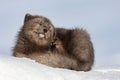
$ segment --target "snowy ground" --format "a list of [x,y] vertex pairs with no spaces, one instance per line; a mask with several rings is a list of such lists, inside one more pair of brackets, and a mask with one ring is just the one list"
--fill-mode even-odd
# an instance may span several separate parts
[[39,64],[32,60],[24,58],[16,58],[12,57],[0,56],[0,80],[120,80],[120,67],[101,67],[93,68],[93,70],[88,72],[76,71],[69,70],[65,69],[53,68],[40,64]]

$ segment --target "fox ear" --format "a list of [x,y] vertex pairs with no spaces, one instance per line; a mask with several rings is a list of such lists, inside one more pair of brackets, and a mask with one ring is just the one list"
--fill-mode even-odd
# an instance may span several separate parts
[[24,21],[25,22],[33,18],[34,17],[30,14],[28,12],[25,16]]

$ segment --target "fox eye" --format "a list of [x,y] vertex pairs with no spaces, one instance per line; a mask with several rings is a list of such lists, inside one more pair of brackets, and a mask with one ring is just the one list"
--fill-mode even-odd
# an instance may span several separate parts
[[43,25],[41,23],[38,25]]
[[42,25],[42,23],[35,22],[35,24]]
[[34,33],[38,33],[38,31],[37,30],[33,30]]

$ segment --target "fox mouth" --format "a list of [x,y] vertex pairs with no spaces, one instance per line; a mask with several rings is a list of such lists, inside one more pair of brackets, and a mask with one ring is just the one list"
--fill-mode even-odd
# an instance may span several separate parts
[[40,40],[41,39],[47,39],[48,38],[45,34],[41,33],[39,35]]
[[45,35],[43,34],[39,34],[40,39],[41,38],[45,38]]

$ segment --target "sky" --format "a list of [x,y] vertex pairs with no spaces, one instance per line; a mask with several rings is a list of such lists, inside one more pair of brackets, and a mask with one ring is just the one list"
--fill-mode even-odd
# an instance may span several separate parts
[[75,27],[83,28],[86,29],[91,36],[91,39],[93,43],[95,51],[95,65],[98,66],[108,65],[113,66],[120,65],[120,0],[58,0],[23,0],[0,0],[0,38],[1,36],[0,43],[0,55],[11,55],[12,53],[12,47],[13,47],[16,40],[17,32],[19,31],[23,24],[25,14],[28,13],[32,14],[33,15],[41,15],[46,17],[49,18],[56,27],[61,27],[71,29]]

